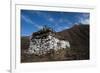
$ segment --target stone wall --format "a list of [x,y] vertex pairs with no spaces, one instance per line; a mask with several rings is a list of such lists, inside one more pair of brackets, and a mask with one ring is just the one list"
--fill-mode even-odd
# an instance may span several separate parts
[[[54,36],[50,34],[45,38],[41,38],[35,39],[37,38],[31,39],[30,40],[29,53],[32,54],[33,53],[39,55],[46,54],[44,53],[50,52],[48,51],[52,49],[57,51],[58,49],[65,48],[70,48],[70,45],[68,41],[60,40],[59,39],[54,37]],[[40,36],[39,35],[39,37],[40,37]]]

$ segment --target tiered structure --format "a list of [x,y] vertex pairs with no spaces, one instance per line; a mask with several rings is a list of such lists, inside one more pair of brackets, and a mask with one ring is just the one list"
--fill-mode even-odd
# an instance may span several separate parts
[[41,55],[46,53],[50,50],[52,50],[50,49],[56,50],[64,48],[70,48],[70,45],[68,41],[60,40],[54,36],[56,35],[55,32],[52,32],[54,31],[49,28],[45,26],[45,27],[37,32],[33,33],[31,37],[30,36],[30,41],[29,52],[30,54],[35,53],[33,54]]

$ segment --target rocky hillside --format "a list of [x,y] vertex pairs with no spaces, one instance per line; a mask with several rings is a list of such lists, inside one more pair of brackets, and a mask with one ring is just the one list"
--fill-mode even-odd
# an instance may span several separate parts
[[58,51],[50,50],[50,52],[42,56],[37,56],[33,54],[30,56],[27,55],[23,53],[23,51],[28,49],[29,45],[29,37],[21,37],[21,51],[22,49],[21,53],[22,51],[21,56],[21,62],[31,62],[46,61],[52,61],[57,60],[55,61],[62,60],[84,60],[89,59],[89,25],[75,25],[69,29],[64,30],[59,32],[53,32],[57,35],[55,37],[60,39],[61,40],[66,40],[66,41],[68,40],[70,44],[70,49],[59,49]]
[[70,43],[71,44],[71,48],[84,48],[88,49],[89,47],[89,25],[74,25],[72,28],[64,30],[60,32],[57,32],[57,36],[58,35],[62,36],[62,39],[68,40]]

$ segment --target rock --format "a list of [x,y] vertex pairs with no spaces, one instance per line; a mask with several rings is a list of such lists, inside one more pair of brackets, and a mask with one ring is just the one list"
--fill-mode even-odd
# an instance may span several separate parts
[[63,40],[59,40],[59,38],[56,38],[55,35],[56,35],[52,30],[48,29],[43,29],[43,30],[33,33],[31,37],[30,35],[30,39],[29,52],[30,54],[35,53],[33,54],[41,55],[46,53],[50,50],[52,49],[56,51],[59,49],[63,48],[67,48],[65,47],[70,48],[70,45],[68,41]]

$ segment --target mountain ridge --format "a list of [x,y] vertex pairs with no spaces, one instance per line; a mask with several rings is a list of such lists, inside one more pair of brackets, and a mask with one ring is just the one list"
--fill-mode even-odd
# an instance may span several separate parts
[[[61,36],[66,40],[68,40],[73,46],[74,42],[75,44],[76,42],[78,47],[78,44],[81,45],[81,43],[86,42],[84,43],[85,45],[88,44],[89,46],[89,25],[76,25],[72,27],[73,28],[67,29],[62,31],[57,33],[57,34]],[[85,46],[80,46],[82,47],[83,47]],[[87,49],[89,47],[88,45]],[[79,42],[80,43],[78,43],[78,42]],[[73,47],[72,46],[72,48],[73,48]],[[80,48],[80,47],[79,46],[79,48]],[[77,47],[76,47],[76,48],[77,48]]]
[[[86,43],[87,44],[89,45],[89,25],[74,25],[73,27],[70,28],[70,29],[66,29],[59,32],[55,32],[56,33],[56,36],[55,37],[59,38],[59,39],[61,39],[61,40],[68,40],[71,43],[71,47],[74,44],[75,41],[77,43],[77,46],[78,46],[78,44],[80,45],[81,43],[80,42],[83,42],[85,44]],[[27,39],[28,42],[29,36],[24,36],[20,38],[24,38],[24,39]],[[81,47],[84,47],[84,46],[81,46]],[[79,41],[79,43],[78,42]],[[85,41],[86,41],[86,42]],[[85,43],[84,42],[85,42]],[[79,44],[80,43],[80,44]],[[89,47],[89,46],[88,46]],[[73,48],[73,47],[72,47]],[[77,47],[76,48],[77,48]]]
[[88,51],[90,51],[90,47],[88,46],[90,46],[89,42],[90,44],[90,40],[89,36],[90,38],[90,32],[89,34],[90,30],[89,25],[75,25],[69,29],[66,29],[62,31],[58,32],[52,32],[55,33],[55,36],[53,36],[61,40],[69,41],[70,45],[70,49],[60,49],[56,51],[52,50],[48,51],[50,52],[44,55],[39,56],[39,55],[32,54],[28,54],[24,53],[24,51],[29,50],[30,40],[30,36],[25,36],[21,37],[21,62],[33,62],[48,61],[63,61],[67,60],[65,61],[70,60],[89,60],[90,56],[90,52]]

